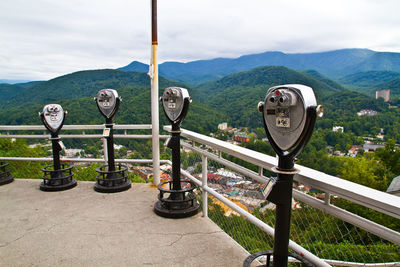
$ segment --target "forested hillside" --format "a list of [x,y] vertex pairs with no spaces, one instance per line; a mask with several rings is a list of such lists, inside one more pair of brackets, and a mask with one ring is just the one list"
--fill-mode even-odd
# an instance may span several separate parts
[[[400,109],[389,109],[387,104],[381,99],[376,100],[374,97],[347,89],[317,72],[312,70],[301,72],[292,70],[285,67],[264,66],[248,71],[229,75],[220,79],[194,87],[189,87],[184,84],[160,77],[160,95],[166,86],[185,86],[193,99],[187,117],[181,127],[208,135],[217,131],[217,125],[225,121],[235,127],[248,127],[250,132],[254,131],[260,139],[265,136],[261,114],[257,112],[257,103],[264,100],[268,88],[282,84],[303,84],[312,87],[316,94],[318,103],[324,106],[325,112],[324,118],[318,118],[315,132],[309,144],[299,158],[299,163],[334,175],[342,175],[345,179],[349,173],[346,166],[353,166],[360,168],[365,165],[374,165],[378,160],[367,158],[363,161],[353,163],[348,165],[346,160],[339,160],[335,157],[330,158],[326,147],[330,146],[335,150],[346,152],[353,145],[362,145],[361,136],[375,137],[383,128],[386,140],[393,139],[393,142],[400,143]],[[4,103],[0,109],[0,124],[10,125],[41,124],[38,114],[46,103],[60,103],[68,113],[65,124],[104,124],[104,119],[100,114],[93,99],[99,89],[112,88],[117,90],[123,101],[114,120],[116,124],[151,124],[149,77],[145,73],[110,70],[81,71],[51,80],[31,85],[25,85],[25,89]],[[118,142],[135,151],[136,158],[149,158],[151,154],[151,145],[144,140],[119,140]],[[387,168],[376,167],[372,171],[375,177],[385,179],[378,190],[383,190],[396,174]],[[256,142],[247,144],[250,149],[272,154],[271,148],[263,141],[257,140]],[[85,151],[98,156],[101,143],[94,140],[85,140]],[[378,111],[378,115],[372,117],[356,115],[362,109],[372,109]],[[82,140],[64,140],[68,147],[82,147]],[[160,106],[160,127],[168,124]],[[344,126],[344,133],[332,132],[332,126]]]
[[[45,104],[60,100],[61,99],[77,99],[90,96],[95,96],[98,90],[105,88],[112,88],[117,89],[132,86],[138,86],[149,87],[150,82],[147,74],[140,72],[125,72],[121,71],[104,69],[102,70],[80,71],[55,78],[48,81],[39,83],[25,89],[14,96],[7,101],[5,108],[12,106],[17,106],[24,102]],[[159,82],[161,87],[179,84],[176,82],[172,82],[161,77]]]
[[366,88],[371,88],[383,83],[388,82],[398,77],[400,77],[400,72],[386,71],[369,71],[365,72],[362,72],[356,73],[342,77],[342,78],[338,79],[339,82],[347,86],[349,86],[353,88],[359,88],[357,87]]
[[[249,127],[254,129],[262,126],[262,121],[261,116],[256,110],[258,102],[264,100],[266,92],[270,87],[280,84],[297,83],[307,85],[313,88],[316,94],[318,103],[323,105],[325,110],[325,117],[317,119],[317,128],[326,129],[332,129],[333,126],[343,126],[346,132],[351,132],[358,136],[374,136],[378,134],[383,127],[387,138],[393,138],[400,143],[400,113],[399,109],[389,109],[382,99],[376,99],[372,96],[366,94],[348,90],[337,83],[329,79],[315,71],[309,71],[301,73],[282,67],[260,67],[253,70],[230,75],[216,81],[204,84],[196,89],[201,97],[201,101],[229,115],[228,123],[236,127],[244,126]],[[363,109],[371,109],[379,112],[377,116],[358,116],[356,113]]]
[[397,77],[387,82],[381,83],[372,88],[373,91],[377,90],[390,89],[391,98],[392,97],[400,97],[400,77]]
[[[113,70],[96,70],[72,73],[46,82],[42,82],[26,89],[21,88],[19,93],[15,95],[0,107],[0,124],[41,124],[38,114],[46,103],[59,103],[68,113],[65,124],[101,124],[105,121],[98,111],[93,98],[101,88],[112,88],[117,90],[123,101],[115,118],[115,122],[121,124],[151,124],[150,101],[150,81],[147,74],[138,72],[128,72]],[[195,90],[188,88],[194,100],[190,107],[190,111],[185,122],[185,128],[205,133],[213,131],[218,123],[226,119],[225,115],[217,110],[198,102]],[[160,94],[166,87],[173,86],[188,87],[183,84],[165,79],[160,76]],[[160,109],[160,124],[168,124]],[[17,85],[9,85],[14,87]]]
[[319,79],[307,74],[294,71],[284,67],[268,67],[261,67],[248,71],[230,75],[216,81],[204,84],[200,86],[196,89],[201,97],[201,101],[229,115],[228,122],[235,127],[244,126],[253,128],[262,127],[261,117],[257,112],[257,105],[259,101],[263,101],[268,88],[281,84],[293,84],[295,83],[307,85],[314,89],[318,99],[323,97],[345,89],[338,85],[334,87],[323,79]]
[[[329,129],[333,126],[340,125],[357,135],[377,134],[383,127],[390,138],[400,141],[399,125],[400,117],[397,110],[389,110],[382,100],[356,92],[348,91],[344,87],[313,70],[299,72],[284,67],[264,66],[248,71],[232,74],[212,82],[205,83],[196,87],[189,87],[183,84],[160,77],[160,95],[167,86],[180,86],[188,88],[193,101],[183,127],[204,133],[214,132],[219,122],[226,121],[235,127],[244,126],[254,129],[262,126],[261,117],[256,108],[259,101],[263,101],[268,88],[281,84],[297,83],[307,85],[314,89],[319,103],[325,105],[325,116],[316,123],[318,128]],[[98,112],[93,99],[99,89],[106,88],[112,88],[117,90],[124,100],[115,119],[116,123],[150,123],[150,82],[147,73],[110,70],[79,71],[44,82],[22,85],[8,85],[17,90],[9,94],[9,98],[0,108],[0,124],[40,124],[37,114],[46,103],[60,103],[69,113],[65,124],[84,124],[103,123],[103,119]],[[372,117],[359,117],[355,114],[362,109],[373,109],[379,112],[378,116]],[[161,124],[167,124],[165,117],[160,106],[160,118]],[[393,79],[391,86],[396,86]]]
[[0,84],[0,92],[2,97],[0,99],[0,103],[4,103],[5,102],[11,98],[18,94],[26,88],[24,88],[18,85],[6,84]]

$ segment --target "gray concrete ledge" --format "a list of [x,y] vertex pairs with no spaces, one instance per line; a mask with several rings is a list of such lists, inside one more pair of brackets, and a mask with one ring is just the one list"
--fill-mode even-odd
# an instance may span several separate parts
[[113,194],[104,194],[93,191],[93,182],[78,182],[78,186],[70,190],[59,192],[43,192],[39,190],[40,180],[17,179],[13,183],[0,186],[0,266],[7,266],[241,266],[248,253],[210,220],[199,215],[189,218],[176,220],[159,217],[152,212],[158,190],[147,184],[133,184],[131,190]]

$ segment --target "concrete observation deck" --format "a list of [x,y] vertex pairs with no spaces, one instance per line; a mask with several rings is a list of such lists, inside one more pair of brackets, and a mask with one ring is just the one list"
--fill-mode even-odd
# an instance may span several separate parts
[[131,190],[113,194],[104,194],[93,191],[93,182],[78,182],[78,186],[70,190],[58,192],[43,192],[39,190],[40,180],[16,179],[13,183],[0,186],[0,266],[241,266],[248,253],[208,218],[201,217],[201,213],[191,218],[173,220],[160,217],[153,213],[153,207],[159,190],[147,184],[133,184]]

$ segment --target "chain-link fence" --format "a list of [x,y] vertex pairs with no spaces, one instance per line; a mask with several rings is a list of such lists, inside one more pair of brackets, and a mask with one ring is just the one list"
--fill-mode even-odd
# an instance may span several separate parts
[[[290,239],[320,258],[339,261],[331,264],[342,266],[355,266],[344,262],[361,263],[387,263],[400,261],[400,246],[376,236],[326,213],[303,202],[292,199],[292,208]],[[265,185],[226,168],[220,164],[209,160],[208,172],[207,176],[208,186],[270,226],[274,227],[275,219],[275,205],[267,201],[263,193]],[[208,194],[208,217],[250,253],[273,249],[273,238],[219,200]],[[188,168],[199,180],[201,176],[201,156],[194,152],[188,152],[184,158]],[[295,183],[294,189],[321,199],[325,198],[324,192],[317,191],[304,185]],[[387,220],[396,230],[400,225],[400,220],[384,215],[380,215],[380,222]],[[331,196],[331,203],[336,204],[342,208],[350,207],[344,200]],[[368,209],[359,205],[358,209]]]

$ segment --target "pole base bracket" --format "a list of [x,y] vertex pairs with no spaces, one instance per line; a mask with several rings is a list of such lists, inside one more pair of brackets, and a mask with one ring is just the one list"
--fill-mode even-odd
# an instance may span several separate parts
[[14,181],[14,177],[10,174],[10,170],[7,168],[6,167],[10,164],[8,163],[0,162],[0,185],[2,185],[10,183]]
[[[246,258],[243,264],[243,267],[246,267],[255,266],[251,264],[255,261],[261,263],[263,263],[263,265],[256,265],[266,267],[273,266],[273,264],[271,264],[271,260],[273,263],[273,258],[271,257],[273,254],[273,250],[268,250],[266,251],[260,251],[252,254]],[[299,262],[303,263],[303,265],[309,267],[313,267],[314,265],[310,262],[300,255],[296,253],[290,253],[289,251],[288,256],[293,258],[297,260]],[[265,258],[263,259],[256,260],[261,257]],[[265,260],[265,265],[264,263]]]
[[[167,181],[159,184],[158,188],[160,192],[158,196],[159,201],[155,203],[154,212],[158,215],[162,217],[171,218],[185,218],[193,216],[197,214],[200,209],[200,206],[196,200],[195,194],[193,191],[195,188],[195,186],[191,181],[181,180],[182,187],[183,189],[179,190],[175,190],[171,189],[173,181]],[[164,188],[163,186],[169,184],[169,189]]]
[[71,189],[77,185],[77,181],[73,177],[72,166],[65,164],[61,164],[61,170],[54,170],[53,165],[49,165],[42,168],[42,170],[44,173],[43,177],[43,181],[40,185],[40,190],[45,191],[61,191]]
[[119,164],[118,169],[113,171],[109,171],[107,165],[103,165],[95,170],[99,173],[96,177],[97,181],[94,186],[94,191],[102,193],[114,193],[121,192],[127,190],[131,188],[131,182],[128,178],[127,167],[124,165]]

